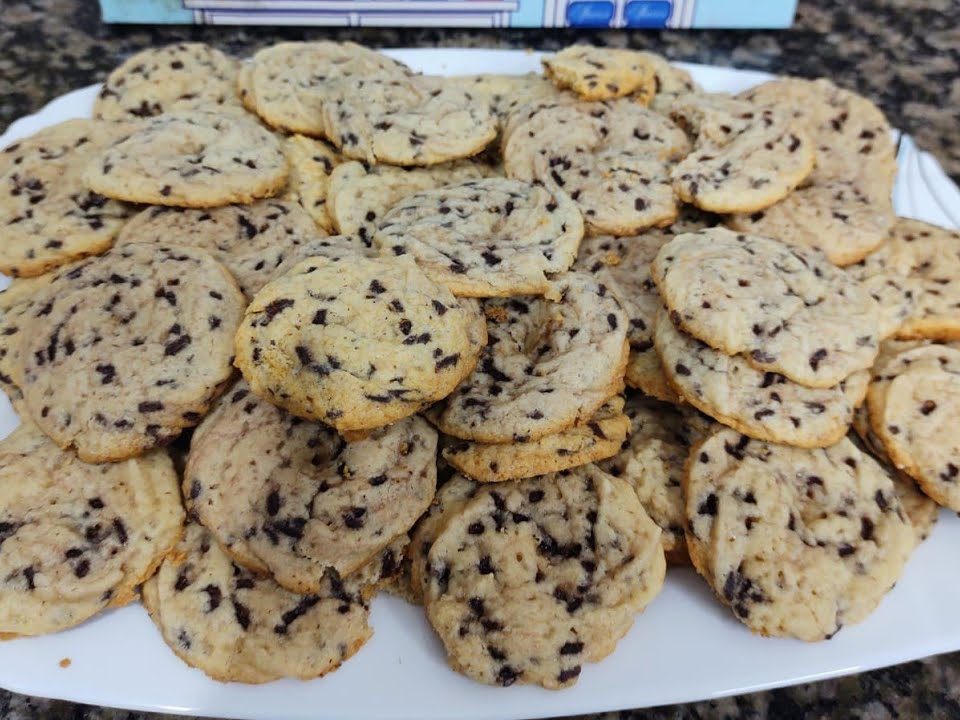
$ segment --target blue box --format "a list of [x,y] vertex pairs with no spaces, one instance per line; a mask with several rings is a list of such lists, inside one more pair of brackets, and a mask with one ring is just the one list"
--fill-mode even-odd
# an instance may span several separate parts
[[100,0],[103,19],[107,23],[180,24],[365,26],[507,27],[663,28],[785,28],[792,24],[798,0]]

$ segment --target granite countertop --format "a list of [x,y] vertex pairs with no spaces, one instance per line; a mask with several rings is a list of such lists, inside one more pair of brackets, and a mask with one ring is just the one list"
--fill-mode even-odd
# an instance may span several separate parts
[[[612,32],[404,29],[207,28],[102,26],[96,0],[0,0],[0,132],[15,118],[34,111],[61,93],[100,80],[126,56],[144,47],[185,39],[204,40],[241,56],[275,40],[326,37],[349,39],[375,46],[462,46],[555,49],[576,41],[651,49],[676,59],[805,76],[826,76],[877,101],[894,125],[911,133],[921,147],[934,153],[954,180],[960,180],[960,5],[954,0],[801,0],[795,27],[788,31],[698,31]],[[770,719],[857,718],[960,718],[960,657],[958,653],[832,681],[722,700],[656,709],[592,716],[591,720],[718,718]],[[97,708],[25,697],[0,690],[0,720],[66,719],[111,720],[158,720],[161,716]]]

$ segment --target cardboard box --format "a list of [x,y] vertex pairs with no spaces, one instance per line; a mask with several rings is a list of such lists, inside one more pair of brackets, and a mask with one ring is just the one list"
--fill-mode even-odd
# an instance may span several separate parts
[[679,28],[782,28],[791,26],[798,0],[100,0],[104,22],[112,23],[137,23],[328,26],[489,27]]

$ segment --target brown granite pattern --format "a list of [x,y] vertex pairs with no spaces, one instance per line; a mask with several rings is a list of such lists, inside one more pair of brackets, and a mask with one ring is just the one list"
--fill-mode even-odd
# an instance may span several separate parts
[[[923,148],[935,153],[949,174],[960,180],[960,3],[953,0],[802,0],[795,28],[780,32],[617,32],[410,30],[348,30],[247,28],[154,28],[101,25],[95,0],[0,0],[0,129],[66,91],[99,80],[124,57],[146,46],[188,38],[205,40],[242,56],[274,40],[326,37],[355,40],[376,46],[459,46],[558,48],[575,40],[653,49],[672,58],[806,76],[827,76],[880,102],[893,124],[913,134]],[[729,699],[662,708],[591,716],[591,720],[826,719],[960,718],[960,652],[851,677]],[[21,696],[0,690],[0,717],[4,720],[155,720],[172,717],[82,706]]]

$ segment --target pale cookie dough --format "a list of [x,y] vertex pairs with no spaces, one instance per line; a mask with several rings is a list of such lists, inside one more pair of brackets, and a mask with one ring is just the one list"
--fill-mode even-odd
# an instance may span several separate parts
[[331,176],[335,168],[344,160],[337,152],[323,142],[301,135],[292,135],[283,141],[282,148],[289,166],[289,172],[286,191],[284,197],[299,202],[320,229],[326,232],[334,232],[334,225],[327,206],[328,189]]
[[302,420],[254,396],[242,380],[223,396],[218,405],[195,432],[184,476],[183,493],[191,510],[235,561],[255,572],[270,573],[279,584],[295,593],[319,592],[325,575],[331,568],[344,578],[373,560],[394,539],[408,532],[432,501],[436,484],[436,433],[422,418],[408,418],[374,432],[365,439],[347,443],[325,425]]
[[628,482],[635,490],[645,511],[662,530],[662,541],[668,563],[680,565],[689,564],[684,533],[684,507],[681,487],[685,465],[691,446],[702,441],[715,425],[712,420],[691,409],[683,409],[636,394],[628,398],[625,411],[630,420],[630,431],[619,452],[613,457],[597,464],[601,469]]
[[29,137],[9,145],[0,152],[0,227],[4,228],[0,242],[0,272],[16,277],[39,275],[54,267],[90,255],[102,253],[112,245],[114,238],[135,208],[105,197],[88,189],[81,178],[86,164],[112,143],[130,135],[132,125],[125,123],[107,123],[78,119],[64,122],[44,129]]
[[93,110],[94,118],[109,120],[134,120],[151,117],[171,111],[193,110],[199,108],[226,110],[239,109],[237,90],[238,61],[205,43],[179,43],[156,48],[149,48],[135,54],[111,72],[97,96]]
[[322,421],[341,432],[381,427],[412,414],[449,394],[473,370],[486,339],[485,323],[475,301],[458,299],[426,277],[410,259],[316,258],[305,260],[263,288],[249,305],[236,337],[236,363],[256,394],[299,416]]
[[656,323],[655,343],[669,382],[684,401],[719,421],[755,438],[802,447],[823,447],[833,444],[845,435],[851,423],[854,410],[863,400],[869,380],[868,371],[857,372],[835,387],[816,389],[799,385],[776,373],[757,370],[741,356],[727,356],[677,329],[671,322],[666,312],[661,312]]
[[654,95],[656,88],[654,70],[646,60],[645,54],[634,50],[578,45],[573,45],[543,59],[545,74],[561,89],[569,89],[585,100],[605,100],[636,94],[649,101]]
[[33,308],[29,335],[20,342],[23,399],[35,423],[61,447],[73,447],[86,462],[114,461],[138,455],[151,448],[168,443],[185,428],[196,425],[232,375],[233,337],[246,304],[232,277],[206,252],[192,248],[137,243],[118,247],[103,256],[81,262],[64,273],[46,289]]
[[485,487],[448,521],[432,545],[428,556],[430,579],[425,598],[427,617],[445,646],[451,667],[477,681],[504,686],[519,683],[559,689],[576,683],[584,663],[596,662],[610,654],[641,611],[652,601],[662,587],[665,565],[659,529],[646,515],[630,485],[589,465],[566,473]]
[[960,350],[941,345],[925,345],[899,354],[877,368],[868,393],[868,404],[871,428],[879,438],[893,465],[916,480],[923,492],[940,504],[954,510],[960,510],[960,444],[956,431],[957,418],[960,414]]
[[830,388],[855,372],[869,368],[877,355],[880,338],[880,309],[866,291],[819,253],[762,237],[737,234],[721,227],[678,236],[661,247],[651,266],[651,274],[674,323],[683,330],[728,355],[741,354],[757,369],[781,373],[797,383],[816,388]]
[[607,401],[596,413],[584,422],[557,433],[526,442],[487,444],[453,439],[442,448],[442,457],[451,465],[468,477],[483,482],[497,482],[526,478],[568,469],[608,458],[618,452],[628,433],[630,420],[623,412],[624,399],[618,396]]
[[689,152],[689,143],[683,131],[664,117],[627,98],[612,101],[588,103],[549,103],[519,110],[511,119],[503,141],[502,152],[506,174],[512,178],[543,183],[549,191],[567,193],[582,211],[589,234],[631,235],[649,227],[670,225],[679,213],[670,177],[672,165]]
[[263,49],[252,57],[249,74],[243,81],[259,116],[271,126],[290,132],[324,137],[323,111],[325,104],[348,95],[363,96],[363,81],[378,79],[403,81],[413,74],[406,66],[379,53],[351,42],[283,42]]
[[484,308],[488,318],[489,341],[475,371],[444,402],[431,410],[431,418],[444,433],[458,438],[486,443],[528,442],[561,431],[592,416],[604,402],[621,391],[628,348],[626,340],[627,318],[615,296],[603,285],[586,274],[570,272],[562,277],[555,286],[562,299],[556,303],[540,298],[515,298],[486,301]]
[[387,258],[409,254],[431,279],[449,288],[455,295],[473,297],[493,297],[532,294],[548,294],[555,297],[548,274],[562,273],[573,264],[583,232],[583,221],[575,204],[566,196],[529,183],[503,178],[490,178],[463,182],[409,195],[393,207],[381,220],[374,241],[381,255]]
[[497,136],[498,122],[488,106],[470,95],[456,80],[429,76],[419,76],[401,80],[389,77],[373,78],[357,84],[356,90],[323,104],[323,133],[345,156],[370,163],[380,162],[406,166],[425,166],[472,156],[482,151]]
[[277,138],[249,117],[202,111],[170,113],[144,121],[126,138],[93,155],[82,177],[92,190],[108,197],[132,202],[189,207],[213,207],[234,203],[246,203],[275,194],[287,182],[288,166]]
[[368,606],[358,583],[329,574],[315,594],[301,596],[283,589],[271,579],[257,576],[236,566],[202,526],[190,524],[175,551],[163,562],[157,575],[144,585],[143,601],[165,642],[183,661],[221,682],[265,683],[285,676],[307,680],[334,671],[371,637]]
[[117,246],[129,243],[154,243],[159,245],[197,247],[208,252],[228,269],[249,299],[273,277],[286,258],[301,245],[317,238],[319,233],[312,220],[298,204],[277,200],[262,200],[249,205],[233,205],[209,209],[190,209],[156,206],[144,210],[127,224],[117,239]]
[[60,450],[28,421],[0,442],[0,639],[55,632],[81,623],[107,607],[124,605],[134,600],[137,586],[149,577],[180,536],[184,515],[177,486],[177,476],[167,453],[155,450],[141,457],[113,464],[89,465],[78,460],[72,452]]
[[391,208],[411,194],[464,182],[499,175],[495,168],[468,159],[424,168],[402,168],[389,165],[366,166],[360,162],[350,161],[336,167],[330,175],[327,192],[327,211],[333,225],[341,234],[358,236],[368,248],[372,245],[377,225]]
[[761,210],[784,198],[812,172],[814,166],[815,152],[814,144],[799,124],[787,115],[769,108],[755,108],[752,104],[723,95],[702,94],[678,99],[671,110],[671,117],[696,135],[694,150],[672,169],[673,187],[679,198],[704,210],[726,213]]
[[858,623],[871,613],[898,579],[915,544],[914,531],[899,502],[890,476],[871,458],[846,438],[825,449],[807,450],[756,441],[727,428],[713,435],[692,452],[684,487],[688,528],[687,541],[693,565],[738,619],[755,633],[814,641],[830,638],[844,626]]
[[787,78],[768,82],[738,96],[760,108],[769,107],[790,113],[813,140],[817,148],[816,166],[803,185],[782,201],[764,210],[731,216],[729,223],[734,229],[777,238],[788,244],[821,249],[833,263],[844,266],[857,262],[881,244],[894,222],[891,196],[896,169],[895,152],[890,136],[890,127],[882,113],[872,102],[825,79],[813,80]]

